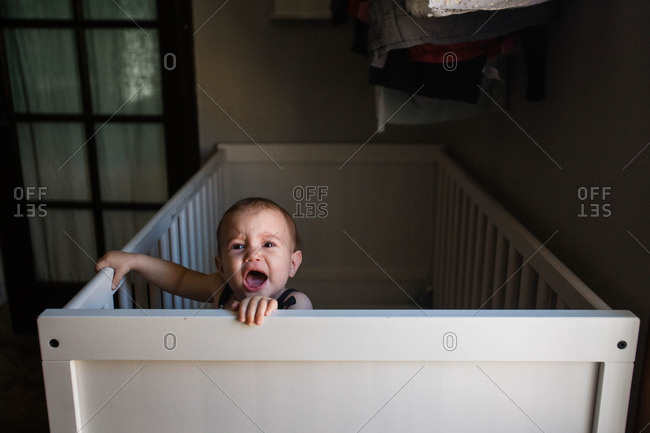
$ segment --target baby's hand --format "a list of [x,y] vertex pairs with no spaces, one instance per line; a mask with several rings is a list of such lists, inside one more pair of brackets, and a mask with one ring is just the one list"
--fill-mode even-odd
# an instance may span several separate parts
[[117,251],[110,251],[98,260],[95,267],[97,272],[104,268],[109,267],[113,268],[115,272],[112,283],[112,289],[115,290],[118,286],[124,275],[132,269],[135,258],[134,254]]
[[263,323],[264,317],[269,315],[278,308],[278,304],[276,300],[272,298],[259,295],[248,297],[241,302],[237,301],[233,303],[231,308],[233,311],[238,310],[238,320],[250,326],[254,324],[260,325]]

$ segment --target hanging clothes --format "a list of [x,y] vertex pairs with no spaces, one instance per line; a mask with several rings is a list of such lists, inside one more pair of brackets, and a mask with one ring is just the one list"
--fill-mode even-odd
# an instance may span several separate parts
[[550,0],[454,0],[452,3],[447,0],[406,0],[405,4],[407,12],[415,17],[439,17],[483,10],[498,11],[506,9],[532,6]]
[[451,68],[455,62],[468,60],[473,58],[482,56],[489,57],[500,55],[509,54],[513,52],[521,42],[521,38],[518,32],[503,36],[479,41],[465,42],[447,45],[424,44],[407,48],[408,60],[415,62],[440,63],[446,64],[448,68]]
[[370,67],[369,83],[403,91],[412,94],[416,92],[421,96],[426,96],[435,98],[457,100],[473,103],[477,102],[479,94],[478,86],[482,77],[482,71],[486,62],[485,56],[481,56],[455,63],[451,68],[444,63],[415,62],[408,60],[408,50],[393,50],[388,53],[387,59],[383,68]]
[[386,124],[407,125],[422,125],[461,120],[469,118],[485,113],[500,111],[498,106],[505,107],[507,103],[507,88],[503,80],[507,78],[505,58],[490,58],[487,62],[480,85],[480,93],[477,103],[473,104],[462,101],[432,98],[412,94],[379,86],[375,86],[375,101],[378,130],[383,131]]
[[497,13],[486,11],[477,11],[472,13],[436,18],[414,18],[405,12],[404,0],[378,0],[371,2],[368,15],[369,26],[368,45],[372,67],[382,67],[390,50],[411,47],[427,43],[444,45],[495,38],[527,27],[550,23],[557,14],[557,2],[553,0],[529,7],[502,10]]

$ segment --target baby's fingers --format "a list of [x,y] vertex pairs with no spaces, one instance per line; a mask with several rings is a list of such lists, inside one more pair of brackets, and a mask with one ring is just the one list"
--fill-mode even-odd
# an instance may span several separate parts
[[[111,285],[112,290],[116,290],[124,275],[123,271],[114,268],[114,275],[112,280]],[[102,258],[96,263],[95,268],[96,272],[99,272],[108,267],[113,267]],[[104,274],[108,276],[105,271],[104,270]]]
[[270,315],[273,310],[277,309],[277,300],[270,298],[262,298],[258,303],[255,315],[255,324],[260,325],[264,322],[264,317]]
[[266,308],[266,299],[256,296],[252,297],[247,309],[246,316],[246,323],[249,325],[255,324],[259,325],[262,323],[264,312]]
[[278,306],[278,304],[277,300],[271,298],[267,305],[266,310],[264,314],[264,316],[268,316],[269,315],[275,310],[277,310]]
[[[256,296],[252,297],[246,298],[240,303],[237,303],[238,305],[238,320],[249,325],[257,324],[258,326],[262,324],[265,316],[269,315],[273,311],[277,309],[278,305],[276,300],[271,298],[260,296]],[[233,311],[237,306],[235,303],[233,303]]]
[[245,323],[246,323],[247,313],[248,306],[251,300],[251,298],[244,298],[241,302],[235,301],[232,306],[232,310],[237,309],[238,311],[237,317],[240,322]]
[[112,282],[112,290],[117,289],[122,279],[126,273],[129,269],[124,269],[120,264],[120,262],[115,260],[116,254],[113,252],[109,252],[103,256],[96,262],[95,267],[96,272],[98,272],[105,268],[110,267],[114,269],[114,274]]
[[115,269],[115,272],[112,283],[112,290],[116,290],[117,289],[125,274],[124,272],[120,271],[117,270],[119,269]]

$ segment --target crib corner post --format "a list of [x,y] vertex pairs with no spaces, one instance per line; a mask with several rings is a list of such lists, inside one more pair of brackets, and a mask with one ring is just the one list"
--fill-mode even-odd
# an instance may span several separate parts
[[625,433],[634,362],[603,362],[600,366],[598,377],[597,390],[597,394],[594,411],[594,417],[592,433]]
[[77,394],[76,383],[76,375],[74,361],[43,361],[42,364],[49,423],[49,428],[51,433],[61,433],[78,432],[80,428],[80,415]]

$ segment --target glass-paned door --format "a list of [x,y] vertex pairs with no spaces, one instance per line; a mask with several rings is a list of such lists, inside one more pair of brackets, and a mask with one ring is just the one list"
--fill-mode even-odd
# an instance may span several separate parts
[[[12,319],[15,329],[33,329],[35,316],[47,307],[61,307],[94,273],[94,260],[110,249],[121,248],[170,196],[199,166],[191,34],[190,2],[153,0],[60,0],[52,1],[0,0],[3,81],[0,129],[5,157],[1,164],[3,185],[2,228],[0,232]],[[161,59],[173,55],[173,69],[164,66]]]

